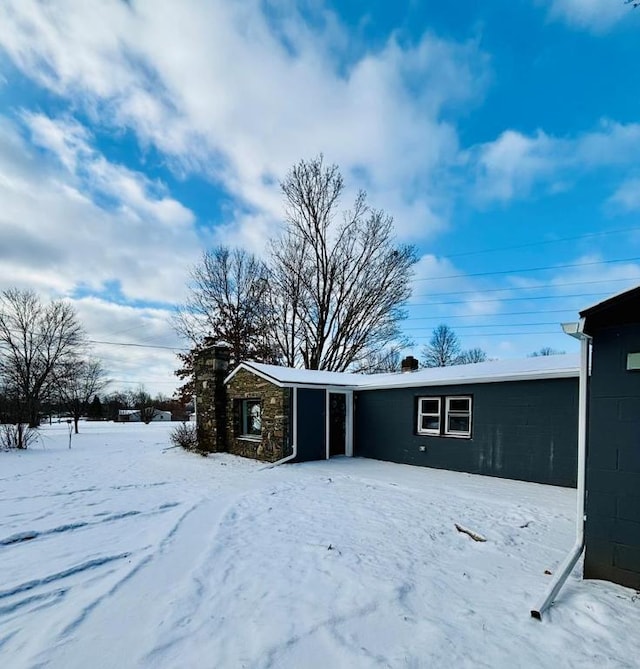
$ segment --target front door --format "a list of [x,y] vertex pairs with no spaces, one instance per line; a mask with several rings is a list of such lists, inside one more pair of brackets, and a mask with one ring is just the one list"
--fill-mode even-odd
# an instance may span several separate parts
[[329,456],[345,455],[346,451],[346,415],[347,397],[346,393],[337,393],[331,392],[329,395]]

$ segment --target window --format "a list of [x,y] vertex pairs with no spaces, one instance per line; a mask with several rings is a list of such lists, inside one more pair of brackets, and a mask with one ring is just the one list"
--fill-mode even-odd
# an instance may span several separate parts
[[242,436],[255,437],[261,437],[261,402],[257,399],[247,399],[241,401],[241,432]]
[[420,398],[418,401],[418,433],[423,434],[431,434],[440,435],[440,416],[441,398]]
[[471,430],[472,398],[468,396],[453,396],[449,397],[418,397],[417,433],[423,435],[471,438]]
[[446,397],[446,418],[445,433],[450,436],[470,437],[471,431],[471,397]]

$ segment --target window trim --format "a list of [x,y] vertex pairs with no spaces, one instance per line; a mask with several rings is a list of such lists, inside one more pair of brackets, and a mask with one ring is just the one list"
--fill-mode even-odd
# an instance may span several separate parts
[[[466,394],[464,395],[431,395],[417,396],[416,427],[416,434],[422,436],[441,437],[459,439],[472,439],[473,411],[473,394]],[[436,414],[422,411],[422,400],[438,400],[438,429],[422,429],[422,418],[425,416],[435,416]],[[449,420],[451,416],[461,416],[468,417],[469,425],[468,430],[463,431],[449,430]],[[468,411],[451,410],[450,405],[453,400],[468,400]]]
[[[417,430],[418,434],[423,435],[439,436],[441,434],[442,424],[442,398],[438,396],[432,397],[418,397],[417,408]],[[422,411],[422,400],[428,400],[437,401],[438,405],[438,410],[437,414]],[[422,427],[422,419],[426,416],[437,416],[438,420],[438,425],[437,429],[425,428]]]
[[[445,396],[445,410],[444,435],[448,437],[461,438],[471,438],[472,424],[472,397],[469,395],[463,395],[459,396]],[[469,423],[468,430],[462,431],[455,430],[453,431],[449,429],[449,419],[451,415],[468,417]],[[468,411],[452,410],[450,408],[450,404],[452,400],[468,400]]]

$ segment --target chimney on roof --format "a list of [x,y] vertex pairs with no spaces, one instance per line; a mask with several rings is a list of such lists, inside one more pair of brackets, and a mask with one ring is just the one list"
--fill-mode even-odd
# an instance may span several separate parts
[[401,372],[403,373],[412,372],[418,370],[419,366],[419,361],[415,357],[411,356],[407,356],[402,360],[401,365]]

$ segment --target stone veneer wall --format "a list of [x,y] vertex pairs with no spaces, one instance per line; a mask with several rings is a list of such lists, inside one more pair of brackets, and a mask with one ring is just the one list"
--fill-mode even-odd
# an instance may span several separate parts
[[197,433],[199,448],[204,451],[215,452],[222,452],[227,450],[227,413],[226,390],[224,384],[224,379],[228,372],[230,352],[227,347],[213,345],[202,350],[196,357],[194,363],[195,389],[196,401]]
[[[290,454],[291,448],[289,443],[290,407],[291,389],[279,387],[244,369],[240,369],[227,385],[227,441],[229,453],[270,462],[274,462]],[[262,434],[260,438],[241,438],[238,433],[239,429],[239,421],[235,413],[237,408],[236,401],[242,399],[261,399]]]

